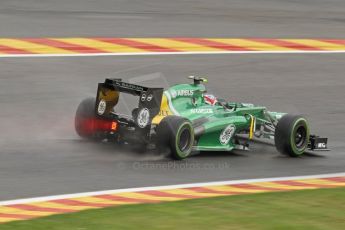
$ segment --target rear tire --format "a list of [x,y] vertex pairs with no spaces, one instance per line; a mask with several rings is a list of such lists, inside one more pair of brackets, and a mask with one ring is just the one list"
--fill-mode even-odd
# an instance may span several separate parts
[[98,140],[102,139],[101,137],[96,135],[94,131],[94,125],[93,121],[95,118],[95,110],[96,98],[85,98],[79,105],[76,112],[75,117],[75,129],[78,135],[83,138],[91,140]]
[[278,151],[285,155],[293,157],[298,157],[304,153],[308,145],[310,133],[309,126],[307,120],[303,116],[299,115],[295,115],[287,114],[282,117],[279,121],[276,128],[275,133],[275,144]]
[[182,117],[176,116],[167,116],[161,121],[157,127],[156,134],[157,132],[157,144],[156,142],[157,147],[160,151],[164,150],[168,147],[171,151],[171,156],[173,159],[180,160],[187,158],[191,154],[194,142],[194,132],[192,124],[188,119]]

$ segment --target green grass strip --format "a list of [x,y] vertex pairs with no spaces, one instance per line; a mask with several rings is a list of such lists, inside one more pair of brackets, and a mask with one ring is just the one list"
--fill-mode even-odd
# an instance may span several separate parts
[[281,230],[300,229],[324,230],[329,229],[345,229],[345,188],[335,188],[333,189],[322,189],[287,192],[266,193],[258,194],[209,198],[154,204],[129,205],[58,215],[51,216],[32,220],[11,222],[0,225],[0,230],[21,230],[25,229],[42,230],[72,230],[127,229],[139,230],[150,229],[196,229],[200,230],[219,229],[277,229]]

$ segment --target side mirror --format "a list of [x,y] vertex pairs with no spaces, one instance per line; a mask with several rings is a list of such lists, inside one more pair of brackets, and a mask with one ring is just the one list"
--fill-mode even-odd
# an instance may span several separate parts
[[204,78],[193,76],[189,76],[188,78],[193,80],[193,82],[196,86],[197,85],[201,83],[206,83],[209,81],[205,78]]

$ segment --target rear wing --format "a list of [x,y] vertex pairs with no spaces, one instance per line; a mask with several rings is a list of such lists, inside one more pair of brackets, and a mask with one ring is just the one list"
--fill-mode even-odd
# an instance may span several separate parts
[[[121,93],[125,93],[133,95],[138,97],[139,101],[137,107],[138,108],[137,113],[133,114],[132,120],[141,128],[146,127],[151,121],[159,112],[163,93],[163,88],[154,88],[142,86],[121,81],[123,79],[105,79],[105,83],[99,83],[97,93],[96,103],[95,110],[96,108],[95,114],[106,118],[113,119],[118,115],[114,112],[114,108],[117,104]],[[141,121],[139,116],[141,116]],[[146,121],[148,123],[145,125]]]

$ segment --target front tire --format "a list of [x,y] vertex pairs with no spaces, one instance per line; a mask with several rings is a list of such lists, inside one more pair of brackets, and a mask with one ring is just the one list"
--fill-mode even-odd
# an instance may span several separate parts
[[295,115],[287,114],[282,117],[279,121],[276,128],[275,133],[275,144],[278,151],[285,155],[293,157],[298,157],[304,153],[308,145],[310,135],[309,126],[307,120],[303,116],[299,115]]
[[169,147],[171,151],[171,156],[173,159],[180,160],[187,158],[191,154],[194,142],[194,132],[192,124],[188,119],[182,117],[176,116],[167,116],[161,121],[157,127],[157,146],[159,150]]

